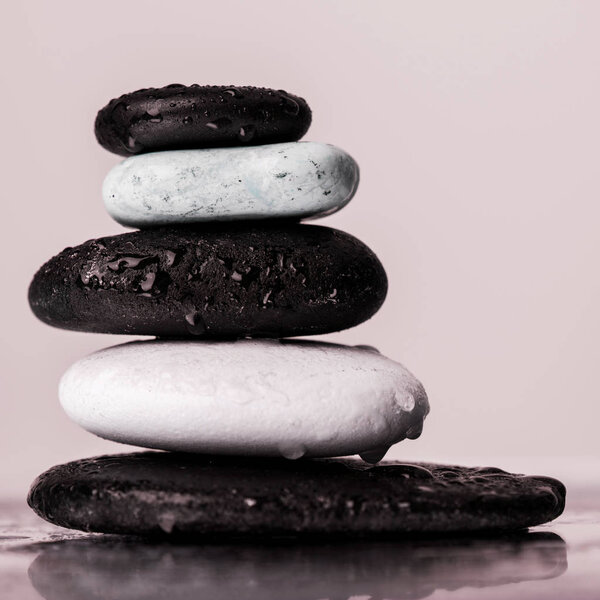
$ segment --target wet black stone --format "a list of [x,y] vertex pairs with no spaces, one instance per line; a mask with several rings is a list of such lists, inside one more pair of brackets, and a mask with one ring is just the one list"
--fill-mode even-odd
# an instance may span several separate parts
[[311,124],[311,111],[304,99],[280,90],[242,86],[188,86],[173,84],[165,87],[139,90],[112,100],[98,112],[95,123],[95,131],[98,142],[107,150],[125,156],[160,150],[268,144],[300,140]]
[[43,518],[58,525],[88,531],[138,535],[207,538],[250,537],[254,540],[279,536],[313,536],[346,537],[487,532],[522,529],[554,519],[563,512],[566,492],[562,482],[546,477],[532,477],[446,465],[382,463],[378,466],[367,466],[355,460],[297,460],[233,457],[216,457],[155,452],[145,452],[85,459],[54,467],[43,474],[34,482],[28,498],[29,505]]
[[207,338],[280,337],[326,333],[352,327],[371,317],[383,303],[388,288],[384,268],[370,249],[349,234],[325,227],[293,225],[280,225],[158,228],[92,240],[73,248],[67,248],[44,265],[34,277],[29,290],[29,302],[35,315],[49,325],[73,330],[105,333]]

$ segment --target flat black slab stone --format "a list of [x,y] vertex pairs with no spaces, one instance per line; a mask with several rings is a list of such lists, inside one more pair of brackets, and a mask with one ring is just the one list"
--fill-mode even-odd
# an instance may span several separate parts
[[44,473],[34,482],[27,501],[40,516],[57,525],[87,531],[124,534],[202,538],[270,538],[274,536],[307,536],[348,537],[488,532],[521,529],[554,519],[563,512],[566,492],[563,484],[554,479],[510,474],[495,468],[472,468],[442,465],[382,463],[372,468],[353,460],[316,460],[254,459],[239,457],[214,457],[155,452],[146,452],[85,459],[54,467]]
[[34,277],[29,290],[30,305],[36,316],[49,325],[74,330],[105,333],[207,338],[252,336],[281,337],[327,333],[352,327],[371,317],[383,303],[387,289],[387,280],[383,267],[371,250],[350,234],[324,227],[292,224],[280,225],[157,228],[97,239],[63,251],[45,264]]
[[304,99],[281,90],[241,86],[208,86],[172,84],[161,88],[141,89],[112,100],[98,112],[95,123],[95,131],[98,142],[107,150],[125,156],[160,150],[267,144],[300,140],[311,124],[311,111]]

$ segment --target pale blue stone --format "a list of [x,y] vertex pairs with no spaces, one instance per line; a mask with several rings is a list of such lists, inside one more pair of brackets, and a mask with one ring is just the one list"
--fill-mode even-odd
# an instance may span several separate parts
[[344,151],[331,145],[313,142],[295,142],[249,147],[167,151],[142,154],[128,158],[111,170],[104,181],[103,198],[109,214],[122,225],[141,227],[179,223],[275,218],[316,218],[330,214],[340,209],[350,201],[358,186],[359,172],[356,162]]

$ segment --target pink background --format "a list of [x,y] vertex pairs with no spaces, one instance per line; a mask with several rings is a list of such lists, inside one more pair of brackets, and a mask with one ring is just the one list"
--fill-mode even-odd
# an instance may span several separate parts
[[36,321],[27,308],[26,289],[37,267],[66,246],[124,231],[103,210],[100,193],[103,176],[120,159],[97,146],[92,132],[95,112],[113,97],[138,88],[172,83],[251,84],[282,88],[306,97],[314,112],[313,125],[305,139],[333,143],[352,153],[362,168],[358,194],[345,210],[321,222],[355,234],[375,250],[387,269],[391,288],[385,306],[369,323],[325,339],[353,344],[372,344],[409,367],[425,383],[433,408],[420,441],[400,443],[389,455],[395,458],[484,461],[489,456],[507,466],[518,457],[531,456],[552,475],[562,457],[599,455],[599,260],[600,2],[513,1],[385,2],[264,0],[260,2],[55,1],[11,2],[4,9],[2,100],[2,321],[0,475],[4,494],[23,496],[34,476],[54,463],[128,448],[95,438],[68,421],[57,402],[57,381],[64,370],[81,355],[128,339],[55,330]]

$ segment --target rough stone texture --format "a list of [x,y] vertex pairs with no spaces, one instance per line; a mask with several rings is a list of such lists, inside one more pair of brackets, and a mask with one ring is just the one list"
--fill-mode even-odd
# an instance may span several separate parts
[[217,454],[283,456],[287,458],[341,456],[361,453],[374,462],[380,460],[390,446],[406,438],[414,439],[420,435],[429,407],[425,391],[417,379],[401,365],[373,351],[342,345],[290,340],[240,340],[227,342],[178,340],[134,342],[104,349],[80,360],[70,367],[61,380],[59,395],[63,407],[71,419],[92,433],[111,440],[148,448]]
[[95,131],[98,142],[107,150],[124,156],[160,150],[278,143],[298,140],[305,134],[311,124],[311,111],[304,99],[281,90],[241,86],[208,86],[171,84],[165,87],[142,89],[111,100],[108,105],[100,110],[95,120]]
[[384,268],[370,249],[349,234],[328,228],[306,225],[261,225],[260,227],[238,226],[152,229],[92,240],[73,248],[68,248],[47,262],[36,274],[29,289],[29,302],[34,313],[47,324],[67,329],[106,333],[190,337],[280,337],[326,333],[352,327],[371,317],[383,303],[388,288]]
[[497,531],[520,529],[553,520],[564,510],[565,492],[563,484],[551,478],[513,475],[494,468],[474,468],[429,464],[404,465],[386,462],[371,468],[350,460],[301,460],[233,458],[157,453],[138,453],[85,459],[54,467],[39,476],[29,494],[28,503],[40,516],[58,525],[88,531],[159,536],[213,537],[218,539],[247,536],[256,541],[262,537],[298,535],[323,535],[339,537]]
[[130,157],[112,169],[104,180],[103,191],[104,203],[110,215],[123,225],[142,228],[150,226],[219,220],[223,221],[271,218],[300,218],[325,216],[339,210],[349,202],[357,188],[359,176],[358,165],[346,152],[330,145],[311,142],[297,142],[244,148],[227,148],[157,152]]

